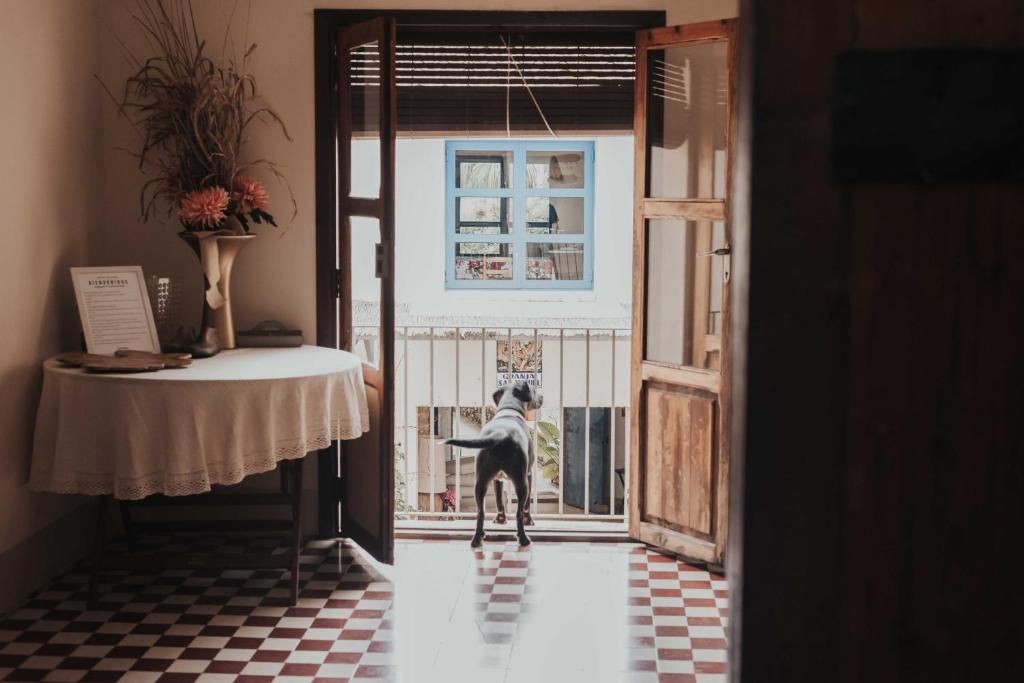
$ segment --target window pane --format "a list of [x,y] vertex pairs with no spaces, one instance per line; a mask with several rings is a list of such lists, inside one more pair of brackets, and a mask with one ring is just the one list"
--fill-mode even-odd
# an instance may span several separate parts
[[562,188],[583,188],[585,176],[584,152],[576,151],[572,152],[527,152],[527,176],[528,188],[533,189]]
[[511,245],[507,243],[480,243],[458,242],[456,246],[455,263],[455,279],[460,280],[511,280],[513,276]]
[[726,132],[727,72],[728,42],[718,41],[649,51],[648,72],[648,164],[649,196],[673,198],[724,198],[726,160],[725,137]]
[[527,234],[584,234],[584,197],[527,197]]
[[584,245],[575,243],[528,243],[527,248],[527,272],[526,276],[528,280],[557,280],[566,281],[573,280],[578,281],[584,279]]
[[512,168],[512,151],[456,151],[456,187],[463,188],[511,188]]
[[484,197],[456,197],[456,210],[458,218],[456,229],[457,234],[482,234],[493,235],[510,233],[512,224],[512,198]]
[[350,196],[374,198],[379,197],[381,180],[380,176],[381,154],[380,127],[381,123],[380,100],[380,66],[378,44],[374,42],[353,48],[349,52],[350,104],[352,116],[352,134],[350,174],[351,184]]

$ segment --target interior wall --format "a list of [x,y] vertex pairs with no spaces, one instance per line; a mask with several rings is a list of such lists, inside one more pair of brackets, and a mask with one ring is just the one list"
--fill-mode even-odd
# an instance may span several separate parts
[[[97,170],[102,164],[102,148],[99,141],[99,90],[91,77],[98,65],[97,2],[77,0],[12,0],[3,3],[3,20],[0,24],[0,81],[4,86],[4,102],[0,110],[0,127],[4,132],[0,168],[0,204],[4,211],[4,243],[0,251],[0,315],[4,337],[0,345],[0,510],[0,613],[75,558],[83,547],[77,538],[65,546],[50,539],[45,548],[32,546],[32,538],[45,528],[71,529],[60,521],[85,502],[84,498],[35,493],[27,489],[35,414],[42,379],[41,360],[58,352],[78,348],[79,326],[68,267],[91,264],[100,231],[100,184]],[[11,558],[18,559],[17,572],[6,565]]]

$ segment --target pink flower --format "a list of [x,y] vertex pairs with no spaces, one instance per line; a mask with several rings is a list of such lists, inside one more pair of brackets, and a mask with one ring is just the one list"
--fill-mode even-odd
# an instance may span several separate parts
[[234,198],[237,202],[241,211],[248,213],[254,210],[265,212],[269,209],[269,195],[261,182],[254,177],[238,175],[235,179],[233,184]]
[[228,192],[218,185],[197,190],[186,194],[182,199],[178,214],[187,225],[200,226],[210,229],[216,228],[226,216],[225,212],[228,206],[230,199]]

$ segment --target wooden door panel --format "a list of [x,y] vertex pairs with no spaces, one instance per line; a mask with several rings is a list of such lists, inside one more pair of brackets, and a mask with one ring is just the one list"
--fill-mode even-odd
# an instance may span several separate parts
[[713,531],[714,483],[717,457],[713,438],[718,399],[713,394],[697,393],[671,386],[654,384],[647,387],[643,409],[646,427],[645,448],[648,454],[644,482],[646,504],[643,509],[644,521],[662,525],[683,533],[694,533],[709,539]]
[[[369,492],[382,490],[386,484],[383,480],[386,474],[381,464],[380,452],[381,430],[380,399],[381,395],[380,374],[368,366],[364,366],[364,384],[366,389],[369,411],[370,430],[357,439],[345,442],[342,451],[340,474],[344,484],[341,502],[342,532],[349,538],[376,557],[387,557],[390,551],[386,547],[385,539],[389,537],[389,523],[379,500]],[[359,489],[349,484],[358,485]]]
[[[382,563],[393,563],[394,525],[394,191],[396,98],[394,73],[395,53],[395,24],[392,18],[381,18],[339,29],[337,36],[338,110],[338,290],[339,346],[357,352],[352,307],[354,277],[375,278],[379,284],[379,315],[376,346],[365,353],[364,376],[370,409],[371,431],[355,441],[342,443],[336,490],[340,505],[340,533],[352,539]],[[352,139],[377,140],[379,152],[367,163],[357,162],[353,167]],[[353,264],[377,263],[376,272],[353,268]],[[379,175],[379,187],[373,182],[366,183],[359,173],[374,179]],[[363,113],[354,121],[353,107]]]
[[727,537],[728,448],[723,428],[728,414],[729,324],[729,144],[734,131],[733,110],[736,20],[644,31],[637,35],[637,77],[635,81],[635,176],[632,387],[633,412],[631,426],[630,532],[637,539],[691,559],[722,564]]

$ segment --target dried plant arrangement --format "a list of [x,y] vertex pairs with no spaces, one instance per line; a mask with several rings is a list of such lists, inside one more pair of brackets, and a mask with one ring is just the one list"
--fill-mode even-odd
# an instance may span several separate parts
[[287,140],[292,140],[281,117],[258,97],[255,79],[247,67],[257,44],[245,41],[240,58],[226,55],[234,14],[228,18],[222,54],[218,59],[209,55],[206,41],[201,38],[190,0],[138,0],[131,16],[155,54],[143,60],[134,55],[123,40],[117,39],[135,72],[127,79],[120,98],[97,77],[123,116],[130,121],[142,139],[137,149],[127,151],[137,159],[139,170],[150,177],[140,191],[140,214],[145,221],[156,213],[178,217],[187,231],[231,230],[247,234],[251,222],[278,225],[269,211],[269,196],[261,181],[251,174],[259,168],[270,172],[289,190],[294,218],[298,209],[291,189],[277,165],[268,159],[245,160],[242,155],[251,125],[262,123],[277,127]]

